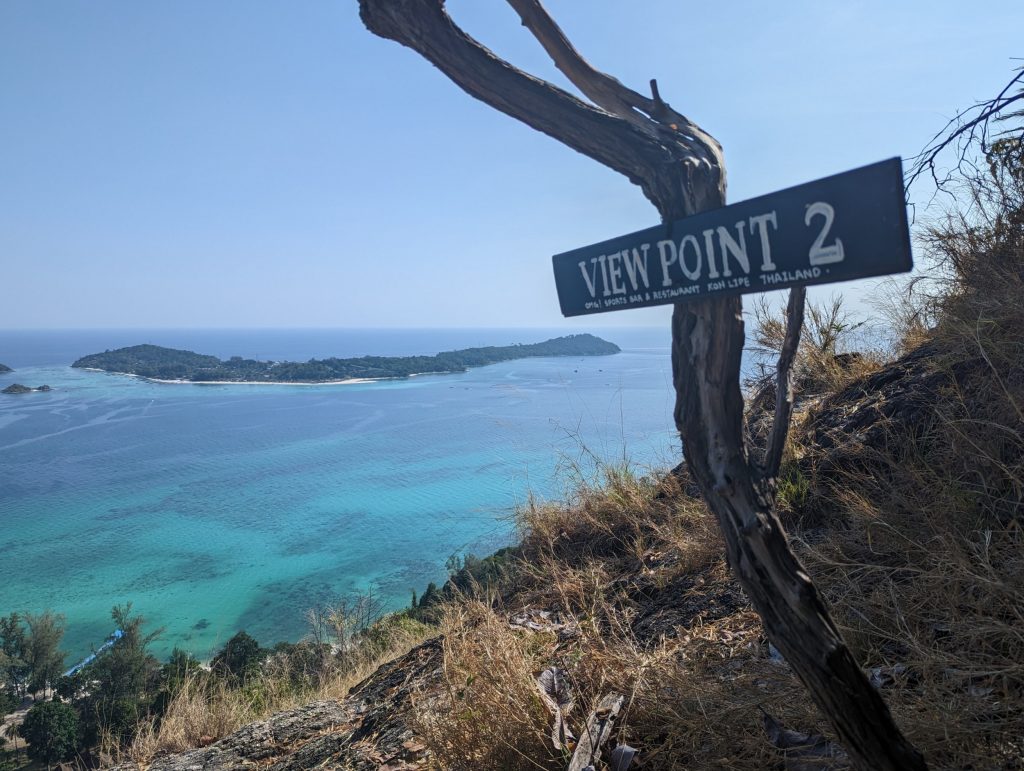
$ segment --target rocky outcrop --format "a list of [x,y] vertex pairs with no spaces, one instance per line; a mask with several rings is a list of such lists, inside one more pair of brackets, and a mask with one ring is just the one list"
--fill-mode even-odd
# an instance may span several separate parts
[[[239,771],[259,768],[268,771],[304,771],[312,768],[333,769],[406,771],[426,767],[426,747],[416,739],[411,724],[412,698],[429,698],[441,683],[441,639],[435,638],[418,646],[403,656],[382,666],[368,678],[354,687],[344,700],[315,702],[301,708],[277,714],[266,720],[251,724],[207,747],[157,759],[147,766],[148,771]],[[140,766],[130,763],[114,767],[116,771],[142,771]]]
[[52,390],[50,386],[46,385],[43,385],[36,388],[28,387],[24,385],[15,383],[3,389],[0,393],[7,394],[18,394],[29,393],[34,391],[43,392],[48,392]]
[[888,437],[895,434],[901,437],[926,433],[935,416],[934,409],[944,389],[970,371],[970,362],[959,362],[957,366],[942,368],[935,365],[938,352],[935,345],[925,345],[864,379],[853,383],[825,400],[813,411],[808,428],[808,441],[823,453],[831,466],[842,468],[855,457],[863,457],[864,448],[880,448],[886,445]]

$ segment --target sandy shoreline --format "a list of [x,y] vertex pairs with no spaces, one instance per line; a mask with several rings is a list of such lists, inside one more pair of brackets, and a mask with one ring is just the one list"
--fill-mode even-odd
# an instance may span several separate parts
[[101,372],[107,374],[131,377],[150,382],[165,384],[212,385],[269,385],[292,386],[311,386],[344,385],[377,382],[399,378],[352,378],[340,380],[322,381],[243,381],[239,380],[223,381],[197,381],[181,379],[162,379],[146,377],[132,373],[116,372],[95,368],[81,367],[82,371]]
[[[341,380],[323,381],[208,381],[176,380],[169,380],[130,375],[151,382],[166,384],[215,385],[270,385],[293,386],[311,386],[344,385],[377,382],[396,378],[353,378]],[[111,373],[115,374],[129,374],[127,373]]]

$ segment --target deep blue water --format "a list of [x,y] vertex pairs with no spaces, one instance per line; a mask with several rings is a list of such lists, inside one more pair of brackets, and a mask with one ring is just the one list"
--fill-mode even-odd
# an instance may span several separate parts
[[626,457],[641,470],[674,464],[679,450],[671,422],[672,397],[667,329],[599,331],[625,350],[612,357],[527,359],[477,368],[463,374],[415,377],[406,380],[331,386],[212,386],[157,384],[127,377],[74,370],[66,366],[82,354],[147,342],[224,356],[298,360],[328,356],[428,354],[468,346],[541,341],[565,330],[117,330],[0,332],[0,361],[17,370],[0,377],[0,389],[12,382],[53,386],[53,392],[0,397],[0,613],[51,608],[67,615],[66,649],[74,660],[111,633],[111,606],[128,601],[154,625],[167,627],[157,653],[178,645],[204,657],[242,627],[266,644],[303,636],[305,610],[370,588],[394,609],[408,603],[411,591],[445,578],[444,563],[452,553],[487,553],[512,539],[511,512],[530,495],[559,496],[570,481],[563,469],[596,456],[611,463]]

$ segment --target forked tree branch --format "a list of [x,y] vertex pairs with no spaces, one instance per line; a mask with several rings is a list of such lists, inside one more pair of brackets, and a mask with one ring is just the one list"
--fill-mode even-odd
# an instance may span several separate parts
[[615,78],[594,68],[578,52],[538,0],[506,0],[520,16],[523,24],[545,49],[558,69],[593,103],[631,123],[647,133],[685,146],[692,156],[692,160],[725,171],[720,144],[697,125],[662,101],[657,90],[656,81],[651,81],[652,97],[646,97],[624,85]]
[[[707,207],[706,192],[709,188],[724,194],[720,145],[703,132],[695,133],[690,123],[676,123],[680,130],[671,129],[671,122],[656,131],[657,120],[644,127],[609,110],[588,104],[549,83],[529,75],[501,59],[456,26],[444,9],[443,0],[359,0],[360,16],[369,30],[417,51],[472,96],[579,151],[637,183],[666,220],[670,212],[682,208],[689,213]],[[537,26],[539,40],[550,39],[557,27],[542,10],[528,16]],[[581,77],[584,68],[596,73],[576,54],[576,77]],[[559,53],[568,68],[573,57]]]
[[629,88],[613,77],[596,69],[582,57],[538,0],[506,0],[520,16],[522,22],[544,48],[560,71],[588,98],[596,105],[635,124],[652,135],[668,129],[688,138],[694,143],[691,148],[695,155],[705,155],[710,147],[715,156],[707,160],[721,164],[721,148],[718,142],[694,123],[662,101],[652,80],[652,97],[647,97]]
[[806,289],[801,285],[790,290],[786,314],[786,331],[777,366],[776,402],[774,419],[768,441],[765,455],[763,474],[765,478],[775,478],[778,474],[791,419],[794,397],[792,378],[792,365],[799,346],[804,314]]
[[651,134],[649,119],[635,111],[638,107],[649,115],[653,114],[654,102],[625,86],[617,79],[595,69],[579,53],[539,2],[535,0],[507,0],[508,4],[518,13],[524,26],[529,30],[547,52],[558,69],[590,100],[607,111],[632,122]]

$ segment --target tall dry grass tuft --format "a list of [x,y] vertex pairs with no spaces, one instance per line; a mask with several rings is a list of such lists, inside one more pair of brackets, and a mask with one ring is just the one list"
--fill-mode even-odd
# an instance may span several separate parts
[[578,477],[566,500],[556,503],[540,503],[532,499],[515,514],[520,537],[524,570],[546,576],[543,567],[582,569],[599,567],[613,573],[641,570],[672,549],[686,562],[679,569],[696,569],[720,552],[716,526],[700,502],[683,494],[680,476],[662,473],[639,476],[626,464],[617,466],[601,465],[596,483]]
[[[846,309],[842,295],[834,295],[822,303],[807,303],[799,347],[793,364],[792,375],[797,391],[807,395],[835,392],[852,382],[878,370],[887,358],[881,336],[867,334],[866,321],[856,321]],[[774,309],[762,295],[754,301],[753,310],[752,342],[748,346],[761,368],[761,376],[750,384],[755,392],[767,389],[774,393],[775,364],[784,341],[786,329],[785,308]]]
[[1024,478],[1024,426],[1012,405],[1024,392],[1020,387],[1007,399],[990,375],[977,372],[957,383],[953,378],[934,405],[928,426],[916,426],[913,437],[899,424],[892,421],[877,448],[863,448],[857,463],[833,472],[821,497],[831,500],[835,526],[804,553],[821,589],[834,599],[837,621],[867,667],[873,668],[901,725],[937,767],[990,767],[1024,757],[1024,669],[1024,535],[1020,516]]
[[208,672],[198,672],[187,677],[171,700],[164,715],[158,720],[150,721],[142,725],[126,755],[135,762],[145,762],[161,752],[179,752],[206,745],[235,731],[247,724],[274,712],[305,704],[304,695],[284,686],[284,681],[260,682],[259,687],[234,688]]
[[569,757],[551,746],[547,713],[534,680],[534,673],[546,667],[544,651],[554,640],[515,633],[505,619],[487,604],[477,600],[468,600],[464,603],[449,603],[442,621],[445,689],[435,699],[418,705],[415,729],[431,750],[436,767],[452,771],[472,771],[483,768],[504,769],[515,771],[534,769],[564,769]]
[[559,504],[531,501],[517,512],[517,523],[521,537],[514,604],[518,608],[543,608],[574,617],[580,623],[602,625],[615,618],[622,601],[610,587],[624,587],[637,576],[646,577],[662,588],[681,575],[698,573],[721,560],[722,546],[716,523],[701,502],[683,493],[681,477],[671,473],[639,476],[626,465],[612,466],[602,465],[595,483],[579,477],[567,500]]

